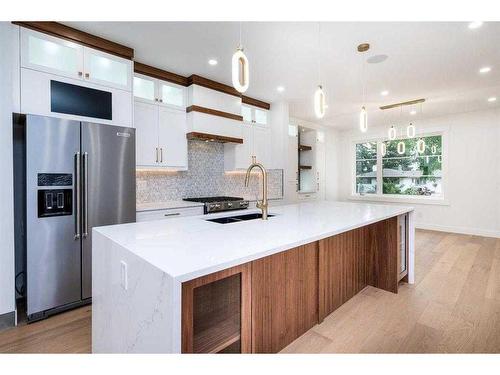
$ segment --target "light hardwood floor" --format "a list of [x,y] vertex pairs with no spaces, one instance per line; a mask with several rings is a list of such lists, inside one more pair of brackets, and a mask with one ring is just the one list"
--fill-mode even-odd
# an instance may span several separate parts
[[[370,287],[366,288],[282,351],[288,353],[500,353],[500,239],[417,230],[416,239],[416,283],[412,285],[401,285],[398,295]],[[91,343],[91,307],[87,306],[55,316],[43,321],[10,329],[0,333],[0,352],[35,353],[90,353]]]

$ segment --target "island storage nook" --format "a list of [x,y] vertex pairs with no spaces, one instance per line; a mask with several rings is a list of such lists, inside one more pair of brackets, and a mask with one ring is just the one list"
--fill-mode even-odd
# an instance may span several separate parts
[[94,228],[93,265],[92,352],[193,353],[277,353],[368,285],[397,294],[399,282],[413,283],[414,233],[412,207],[332,202],[311,202],[272,208],[269,221],[256,220],[227,224],[210,223],[207,218],[230,216],[225,214],[181,218],[173,220]]

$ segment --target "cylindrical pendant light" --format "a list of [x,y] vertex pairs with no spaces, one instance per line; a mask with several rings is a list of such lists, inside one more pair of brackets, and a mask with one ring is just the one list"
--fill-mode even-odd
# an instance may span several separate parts
[[421,154],[425,152],[425,146],[426,148],[425,141],[423,139],[419,139],[417,142],[417,152]]
[[393,126],[392,125],[388,132],[388,137],[391,141],[394,140],[395,140],[396,136],[396,128]]
[[363,106],[360,113],[360,121],[359,123],[360,129],[362,132],[366,132],[368,129],[367,117],[367,113],[365,107]]
[[314,108],[315,114],[317,118],[323,118],[326,112],[325,96],[321,85],[319,85],[314,95]]
[[405,143],[403,141],[399,141],[401,142],[398,142],[397,147],[397,151],[399,155],[400,153],[400,155],[405,153]]
[[243,51],[243,48],[241,42],[241,22],[240,25],[240,39],[239,44],[235,52],[232,57],[232,82],[233,86],[238,92],[242,93],[246,92],[249,86],[249,63],[247,58]]
[[415,126],[411,123],[410,123],[407,128],[407,137],[410,138],[414,138],[416,133],[416,131]]

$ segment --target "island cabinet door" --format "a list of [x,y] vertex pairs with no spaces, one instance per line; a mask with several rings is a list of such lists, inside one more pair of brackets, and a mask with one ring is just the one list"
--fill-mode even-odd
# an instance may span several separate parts
[[252,353],[276,353],[295,340],[318,322],[318,251],[317,242],[315,242],[257,260],[252,262]]
[[182,353],[249,353],[251,349],[251,336],[250,332],[251,326],[251,263],[234,267],[182,283]]

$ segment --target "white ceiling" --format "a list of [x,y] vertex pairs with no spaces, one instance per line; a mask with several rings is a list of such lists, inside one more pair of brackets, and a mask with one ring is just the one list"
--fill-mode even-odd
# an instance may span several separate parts
[[[423,97],[427,100],[417,118],[436,116],[452,113],[489,108],[500,105],[500,22],[487,22],[480,29],[470,30],[465,22],[339,22],[321,23],[321,41],[318,49],[318,23],[276,22],[247,22],[242,24],[242,42],[250,63],[250,87],[246,95],[271,102],[283,99],[289,101],[292,116],[344,129],[357,127],[359,110],[362,104],[361,62],[370,56],[384,54],[389,56],[385,62],[378,64],[365,64],[367,110],[370,122],[375,124],[398,121],[400,110],[380,111],[378,106]],[[239,40],[239,23],[225,22],[67,22],[70,26],[107,38],[134,48],[137,61],[183,75],[197,74],[231,85],[231,57]],[[327,96],[328,111],[324,119],[318,122],[314,117],[312,98],[318,82],[318,63],[319,49],[321,57],[321,80]],[[355,48],[362,42],[370,43],[371,49],[362,55]],[[484,75],[477,73],[482,66],[492,66],[492,71]],[[207,61],[212,58],[218,59],[218,65],[210,66]],[[496,103],[486,102],[489,96],[499,97]],[[275,88],[281,84],[286,90],[280,94]],[[379,94],[383,90],[388,90],[390,95],[383,97]]]

